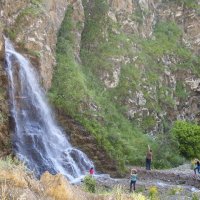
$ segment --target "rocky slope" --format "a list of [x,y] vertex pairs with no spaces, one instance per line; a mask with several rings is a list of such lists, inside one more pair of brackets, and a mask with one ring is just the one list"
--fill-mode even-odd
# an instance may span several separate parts
[[[145,46],[141,47],[137,42],[132,41],[133,48],[132,51],[134,52],[132,56],[127,55],[118,57],[119,58],[114,57],[108,58],[113,60],[112,71],[104,71],[101,75],[100,79],[104,82],[106,88],[117,88],[120,84],[120,78],[122,75],[123,66],[130,64],[134,67],[139,68],[141,75],[139,87],[135,88],[128,87],[126,95],[123,100],[122,104],[127,106],[128,108],[126,113],[128,118],[138,121],[142,127],[142,122],[146,119],[151,118],[154,122],[144,127],[145,131],[149,133],[163,132],[163,122],[166,118],[170,123],[178,119],[186,119],[199,121],[199,111],[198,107],[199,103],[199,83],[200,79],[194,68],[198,69],[198,62],[187,63],[187,58],[183,59],[184,55],[177,55],[176,52],[167,52],[156,56],[152,59],[158,60],[154,63],[150,63],[150,59],[146,64],[144,60],[141,62],[137,52],[140,51],[146,51]],[[187,3],[181,3],[178,1],[155,1],[151,0],[131,1],[125,1],[109,0],[109,7],[108,16],[113,23],[117,22],[120,28],[113,30],[116,34],[125,33],[130,40],[131,35],[138,35],[146,40],[156,40],[155,29],[158,24],[166,22],[166,27],[169,22],[174,22],[181,31],[181,35],[178,39],[183,47],[189,49],[194,55],[198,55],[200,46],[199,23],[198,25],[199,17],[198,11],[200,2],[198,1],[184,1]],[[154,70],[151,65],[155,65],[160,63],[160,69],[153,72],[160,75],[150,84],[148,83],[150,78],[148,76],[149,70]],[[156,104],[153,110],[149,104],[148,106],[148,101],[154,101],[159,105],[164,107],[161,112],[157,110]],[[179,87],[186,93],[184,98],[179,94]],[[186,63],[186,67],[177,67],[181,63]],[[167,102],[167,96],[171,98],[171,103]],[[160,91],[158,90],[162,90],[159,96],[155,95]],[[168,35],[172,38],[175,32]],[[164,96],[165,100],[160,97]]]
[[14,40],[21,50],[26,50],[28,54],[37,60],[39,65],[38,66],[41,77],[45,88],[49,88],[51,84],[52,75],[53,67],[55,64],[55,55],[56,35],[61,23],[65,13],[65,10],[70,2],[71,1],[62,0],[58,2],[52,0],[50,1],[42,1],[38,0],[34,1],[29,0],[25,1],[19,1],[17,2],[10,0],[8,1],[1,1],[1,39],[3,31],[8,37]]
[[57,36],[57,32],[59,28],[65,14],[65,10],[67,9],[68,5],[73,5],[76,7],[79,3],[74,1],[70,1],[64,0],[59,1],[49,0],[51,1],[29,0],[25,1],[21,0],[19,1],[8,0],[0,2],[0,13],[1,17],[0,24],[0,67],[1,77],[0,81],[1,87],[1,97],[0,108],[1,112],[0,119],[0,127],[1,143],[6,144],[1,146],[4,150],[11,147],[9,144],[11,143],[8,134],[10,132],[8,124],[8,106],[7,93],[8,87],[6,79],[6,75],[4,69],[4,45],[3,34],[5,35],[15,42],[15,46],[17,46],[19,50],[23,52],[31,59],[32,63],[38,70],[41,77],[41,82],[46,89],[47,89],[51,86],[51,82],[53,70],[56,62],[55,59],[55,51]]
[[[59,40],[57,48],[57,58],[58,65],[55,71],[50,95],[55,105],[78,120],[97,138],[98,144],[102,146],[115,158],[121,163],[129,161],[141,164],[145,150],[146,142],[133,127],[136,127],[154,137],[158,133],[165,133],[169,131],[174,121],[181,119],[198,122],[199,118],[198,99],[199,82],[198,31],[199,5],[198,1],[186,1],[182,3],[178,1],[120,1],[92,0],[82,2],[85,18],[79,25],[69,14],[73,11],[68,10],[59,35]],[[77,55],[75,34],[76,30],[81,30],[80,55]],[[139,146],[140,142],[144,144]]]
[[0,66],[0,103],[0,151],[1,151],[0,155],[6,155],[10,153],[11,153],[11,146],[9,130],[9,122],[8,117],[9,119],[8,112],[8,107],[7,94],[6,89],[7,91],[7,77],[4,70],[1,68],[1,64]]
[[[0,108],[1,108],[0,123],[0,132],[1,152],[0,156],[4,156],[11,153],[11,147],[12,149],[11,140],[12,136],[9,134],[12,130],[12,123],[9,124],[8,116],[9,116],[7,95],[8,89],[8,85],[5,71],[4,70],[4,43],[3,34],[5,35],[15,42],[15,46],[22,52],[28,56],[34,67],[36,67],[39,73],[42,85],[47,90],[50,88],[52,79],[53,69],[56,63],[55,56],[55,51],[58,31],[65,14],[66,9],[69,7],[73,8],[72,19],[79,24],[79,29],[73,31],[75,39],[75,43],[74,54],[78,62],[80,62],[79,54],[80,48],[81,32],[84,25],[84,13],[82,3],[81,1],[69,1],[65,0],[61,1],[38,1],[29,0],[26,1],[20,1],[16,3],[15,1],[4,1],[0,2],[1,23],[0,32],[0,57],[1,87],[2,85]],[[99,170],[103,171],[101,164],[105,159],[109,160],[111,158],[107,158],[106,152],[100,148],[96,148],[96,140],[94,137],[90,136],[88,132],[71,118],[61,114],[57,117],[63,125],[71,138],[71,142],[76,146],[80,146],[83,150],[87,151],[89,156],[93,158],[98,156],[96,165],[99,166]],[[116,169],[114,161],[111,161],[106,167],[107,171],[116,175]],[[89,142],[88,146],[86,142]]]
[[[85,117],[91,121],[95,119],[102,126],[111,123],[113,127],[110,131],[110,135],[102,136],[103,131],[95,132],[98,126],[90,127],[88,133],[94,131],[95,139],[90,141],[98,140],[99,151],[92,147],[95,154],[91,156],[97,160],[103,155],[98,155],[101,147],[108,152],[108,148],[104,148],[102,144],[106,139],[113,144],[112,152],[116,150],[114,144],[121,140],[118,132],[114,134],[115,128],[121,126],[114,123],[111,115],[106,119],[101,112],[106,105],[99,103],[83,85],[91,73],[95,78],[95,82],[103,87],[101,92],[102,96],[106,93],[119,110],[118,115],[123,115],[133,124],[137,125],[143,132],[154,135],[159,132],[166,132],[174,120],[181,119],[187,119],[199,122],[199,86],[200,80],[198,67],[200,62],[198,57],[200,41],[199,28],[199,0],[182,1],[142,0],[99,0],[59,0],[22,0],[16,1],[10,0],[0,2],[0,81],[1,88],[0,93],[0,137],[4,150],[9,146],[8,105],[6,94],[7,83],[5,73],[3,69],[3,33],[14,41],[18,49],[29,57],[41,76],[41,82],[47,91],[51,87],[60,89],[57,84],[52,83],[52,79],[56,62],[55,56],[57,37],[57,33],[64,18],[66,10],[71,9],[70,19],[72,23],[67,29],[70,33],[68,37],[73,36],[73,40],[67,48],[72,52],[71,56],[76,64],[74,68],[80,71],[86,70],[85,77],[81,79],[80,84],[83,88],[83,94],[81,93],[78,100],[71,98],[72,104],[76,103],[78,108],[69,112],[69,108],[60,106],[59,97],[57,93],[52,102],[59,102],[55,105],[62,108],[65,113],[74,113],[79,115],[79,119]],[[88,146],[78,141],[87,138],[84,130],[77,133],[81,136],[71,140],[89,153]],[[67,96],[69,91],[62,90],[60,97]],[[75,93],[79,92],[79,88],[72,87]],[[113,113],[107,107],[104,113]],[[58,80],[64,83],[61,74]],[[119,148],[126,149],[125,143]],[[77,73],[68,82],[72,82]],[[69,122],[62,123],[67,127]],[[65,84],[63,88],[67,88],[69,84]],[[70,75],[70,70],[65,72]],[[116,156],[120,159],[120,155]]]

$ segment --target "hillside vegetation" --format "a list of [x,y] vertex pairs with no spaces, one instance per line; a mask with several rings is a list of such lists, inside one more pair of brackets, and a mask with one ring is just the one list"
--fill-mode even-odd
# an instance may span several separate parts
[[[186,155],[179,139],[177,134],[171,133],[171,128],[172,123],[162,114],[167,110],[173,110],[176,103],[177,97],[181,102],[186,101],[190,92],[185,86],[180,78],[177,82],[175,89],[164,84],[160,78],[166,70],[162,61],[163,57],[167,57],[176,60],[172,65],[172,72],[183,71],[187,69],[192,70],[194,74],[198,75],[200,59],[189,49],[181,42],[183,31],[175,21],[158,21],[155,25],[152,38],[144,38],[137,34],[129,34],[123,31],[119,23],[111,21],[107,14],[110,7],[105,0],[95,0],[91,4],[84,0],[85,23],[81,38],[80,63],[75,55],[75,39],[73,30],[80,28],[80,24],[74,22],[71,17],[74,8],[69,7],[59,32],[56,52],[57,65],[54,74],[52,87],[49,93],[49,97],[55,106],[74,118],[82,124],[97,140],[97,145],[101,146],[111,157],[118,161],[118,168],[122,173],[125,165],[144,165],[145,155],[148,143],[152,146],[154,154],[154,167],[159,168],[165,168],[179,165],[184,161],[183,157],[189,158],[196,156],[195,154]],[[141,116],[137,113],[132,117],[127,115],[130,109],[127,100],[135,95],[135,91],[142,91],[146,100],[146,105],[150,114],[142,117],[142,120],[138,120]],[[114,60],[120,57],[128,58],[128,63],[122,61],[119,82],[116,87],[110,88],[105,87],[102,77],[103,72],[112,73],[115,66]],[[162,116],[162,131],[151,137],[146,133],[150,133],[157,120],[155,116]],[[139,23],[141,18],[138,12],[133,14],[133,19]],[[193,6],[193,4],[188,4],[188,6]]]

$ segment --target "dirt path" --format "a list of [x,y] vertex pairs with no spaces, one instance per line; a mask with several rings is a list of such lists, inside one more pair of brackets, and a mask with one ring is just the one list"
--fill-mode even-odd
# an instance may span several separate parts
[[[200,175],[194,175],[194,171],[190,169],[190,164],[186,164],[176,168],[168,170],[156,170],[146,171],[145,169],[136,167],[138,171],[137,191],[140,191],[148,195],[150,187],[154,186],[157,188],[160,199],[165,200],[180,200],[193,199],[194,195],[197,196],[197,199],[200,199]],[[112,188],[117,185],[121,185],[128,193],[129,185],[129,181],[128,177],[123,179],[114,179],[109,177],[109,175],[101,175],[97,178],[97,182],[101,185],[108,188]]]
[[141,180],[146,180],[157,179],[165,182],[172,183],[178,185],[185,185],[192,186],[196,188],[200,189],[200,175],[195,175],[193,170],[191,169],[189,164],[185,164],[180,166],[179,167],[167,170],[158,170],[146,171],[145,169],[139,168],[138,169],[138,174]]

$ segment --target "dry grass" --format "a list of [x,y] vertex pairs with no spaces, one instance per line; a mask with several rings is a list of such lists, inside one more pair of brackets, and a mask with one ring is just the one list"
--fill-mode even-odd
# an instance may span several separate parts
[[111,193],[103,194],[92,194],[82,191],[81,187],[75,186],[70,185],[63,175],[59,174],[55,175],[52,175],[47,172],[43,174],[40,181],[36,180],[30,172],[28,172],[24,165],[20,163],[16,160],[12,160],[9,156],[6,160],[0,160],[0,199],[3,200],[145,200],[145,197],[140,194],[125,194],[122,187],[116,187]]
[[43,195],[44,197],[42,190],[43,189],[40,183],[36,180],[35,180],[30,172],[28,172],[24,165],[17,160],[10,157],[8,157],[4,160],[0,160],[0,199],[3,200],[33,200],[44,200]]
[[45,172],[41,178],[41,182],[44,186],[44,192],[46,196],[49,196],[57,200],[71,200],[75,199],[74,196],[73,190],[71,188],[69,184],[64,177],[60,174],[58,174],[54,176],[46,172],[46,174]]
[[[125,194],[124,189],[123,187],[119,185],[120,186],[116,186],[111,193],[112,194],[109,194],[103,199],[108,200],[147,200],[146,197],[139,193],[126,193]],[[96,199],[98,200],[98,198]]]

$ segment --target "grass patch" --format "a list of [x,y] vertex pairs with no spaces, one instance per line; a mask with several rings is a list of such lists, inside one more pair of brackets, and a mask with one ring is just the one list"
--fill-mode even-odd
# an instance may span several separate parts
[[200,6],[199,8],[198,1],[196,0],[174,0],[176,1],[172,0],[167,0],[167,2],[177,3],[179,5],[183,5],[185,8],[198,10],[199,12]]
[[186,100],[187,99],[189,95],[187,91],[185,85],[184,87],[183,82],[179,81],[177,81],[176,88],[176,96],[178,97],[182,100]]

